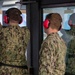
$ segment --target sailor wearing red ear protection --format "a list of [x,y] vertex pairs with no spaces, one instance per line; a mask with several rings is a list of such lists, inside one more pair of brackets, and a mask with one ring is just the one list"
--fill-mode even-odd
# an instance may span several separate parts
[[65,67],[66,69],[65,62],[66,52],[67,48],[65,43],[63,39],[59,36],[58,31],[60,30],[62,19],[60,15],[61,14],[55,13],[51,13],[47,15],[45,20],[43,24],[45,33],[47,34],[47,37],[44,39],[42,44],[41,47],[39,54],[39,75],[64,75],[65,73]]
[[30,40],[30,33],[29,29],[25,26],[24,27],[20,27],[19,24],[20,23],[22,22],[22,17],[19,15],[21,15],[21,11],[17,8],[11,8],[7,10],[6,13],[6,17],[4,19],[6,20],[4,20],[6,24],[7,22],[8,26],[1,26],[0,29],[0,75],[29,75],[29,71],[28,69],[27,62],[25,54],[29,40]]
[[66,73],[68,74],[75,75],[75,65],[74,67],[75,63],[75,12],[71,14],[68,21],[68,25],[70,26],[70,30],[65,30],[66,32],[69,36],[70,41],[68,42],[67,47],[68,47],[67,51],[67,55],[66,66],[67,64],[66,69]]

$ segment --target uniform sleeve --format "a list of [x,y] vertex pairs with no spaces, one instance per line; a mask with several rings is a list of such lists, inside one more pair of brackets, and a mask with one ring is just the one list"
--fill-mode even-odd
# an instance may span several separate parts
[[[53,75],[64,75],[65,74],[66,64],[65,62],[66,58],[65,60],[66,56],[66,48],[63,44],[64,47],[60,50],[56,52],[55,59],[55,64],[54,62],[55,66],[53,71]],[[58,49],[57,48],[57,50],[58,50]]]
[[30,38],[30,30],[28,28],[27,30],[26,34],[27,32],[28,41],[26,42],[29,42]]
[[3,41],[2,43],[3,38],[3,34],[1,28],[0,29],[0,63],[2,60],[1,56],[2,54],[2,50],[3,48],[2,49],[3,45]]
[[27,46],[30,40],[30,31],[26,26],[25,31],[25,39]]
[[53,65],[52,60],[52,56],[50,55],[52,55],[47,42],[44,42],[41,46],[39,57],[40,57],[39,62],[39,75],[51,75],[51,74],[53,71],[52,63]]
[[65,53],[66,52],[60,51],[58,51],[57,46],[55,43],[52,42],[48,43],[50,42],[46,42],[42,44],[40,52],[39,66],[39,75],[64,75],[65,69],[65,62],[64,64],[65,60],[65,55],[64,57]]

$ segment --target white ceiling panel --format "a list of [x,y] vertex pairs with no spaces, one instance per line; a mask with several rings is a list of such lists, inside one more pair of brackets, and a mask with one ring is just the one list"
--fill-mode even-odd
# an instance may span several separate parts
[[3,0],[2,8],[0,9],[5,10],[6,10],[12,7],[15,7],[20,9],[21,5],[20,4],[16,4],[16,2],[20,2],[20,0]]

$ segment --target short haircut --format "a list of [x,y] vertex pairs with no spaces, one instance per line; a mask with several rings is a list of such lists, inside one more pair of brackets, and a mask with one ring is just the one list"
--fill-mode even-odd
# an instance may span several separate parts
[[61,26],[62,18],[60,15],[61,14],[55,13],[51,13],[47,15],[46,18],[47,19],[49,20],[50,24],[50,26],[51,28],[59,30]]
[[9,19],[10,20],[8,21],[13,20],[20,22],[21,18],[22,20],[21,14],[22,14],[20,10],[17,8],[9,8],[6,12],[7,15]]

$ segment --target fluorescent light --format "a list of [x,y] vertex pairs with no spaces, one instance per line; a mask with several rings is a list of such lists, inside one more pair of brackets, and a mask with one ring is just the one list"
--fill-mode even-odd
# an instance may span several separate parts
[[14,3],[17,1],[4,1],[3,4],[3,6],[10,5],[16,4]]
[[1,9],[4,10],[6,10],[12,7],[15,7],[20,9],[21,5],[19,4],[17,4],[15,3],[21,1],[19,0],[12,0],[14,1],[10,0],[12,1],[4,1]]

